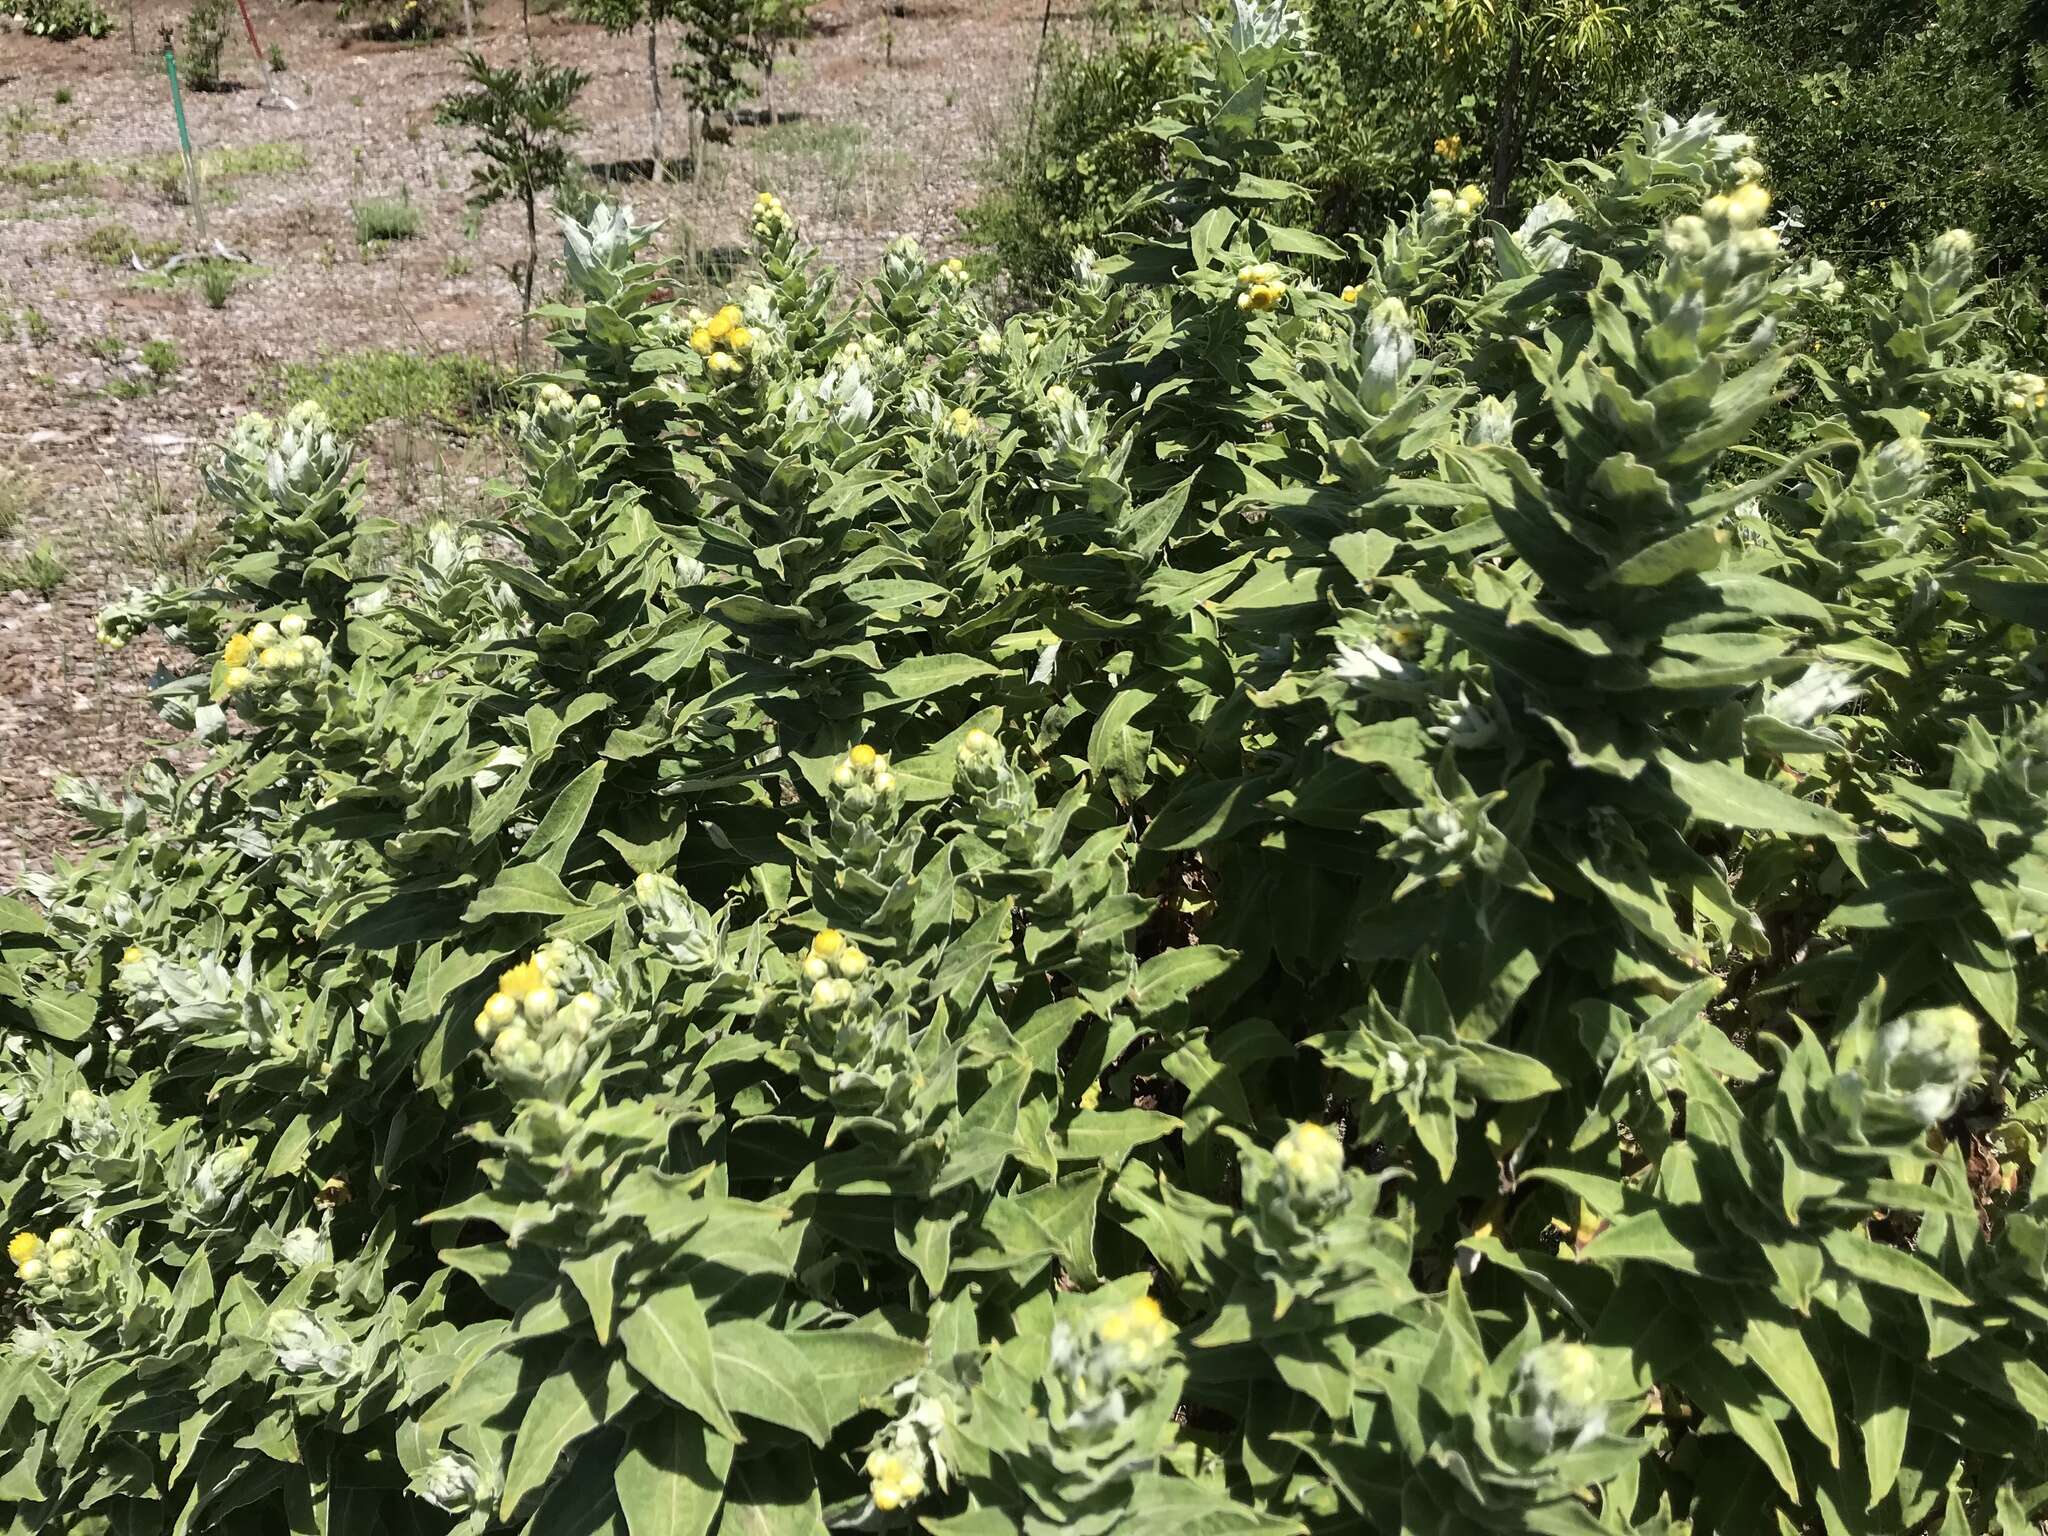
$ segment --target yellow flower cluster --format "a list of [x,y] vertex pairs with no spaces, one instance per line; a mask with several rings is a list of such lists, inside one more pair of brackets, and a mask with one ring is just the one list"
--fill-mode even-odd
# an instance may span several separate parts
[[755,343],[753,334],[744,322],[739,306],[728,304],[712,316],[697,324],[690,337],[690,347],[705,358],[707,370],[715,375],[734,375],[744,371],[747,355]]
[[752,230],[756,237],[765,240],[777,238],[789,228],[790,221],[781,199],[775,194],[764,191],[756,197],[752,218]]
[[2009,375],[2006,381],[2008,388],[2005,403],[2008,409],[2019,415],[2048,414],[2048,379],[2039,374],[2022,372]]
[[1455,132],[1445,137],[1439,137],[1434,142],[1434,152],[1437,157],[1454,165],[1462,158],[1463,148],[1461,136]]
[[1237,275],[1238,287],[1237,304],[1240,309],[1263,311],[1274,309],[1285,297],[1288,290],[1278,268],[1267,262],[1241,267]]
[[1125,1370],[1143,1370],[1159,1358],[1170,1346],[1175,1330],[1164,1318],[1159,1302],[1148,1294],[1104,1313],[1096,1320],[1095,1338],[1115,1359],[1115,1363]]
[[1344,304],[1349,305],[1355,304],[1362,290],[1356,285],[1347,285],[1340,291],[1340,299]]
[[864,1468],[870,1482],[870,1495],[877,1509],[885,1512],[893,1511],[913,1503],[923,1495],[926,1487],[922,1469],[912,1458],[897,1450],[878,1448],[867,1456]]
[[828,927],[819,931],[814,937],[802,963],[803,974],[812,984],[809,1001],[814,1008],[827,1011],[842,1007],[852,999],[854,982],[864,975],[869,967],[869,958],[837,929]]
[[1274,1148],[1275,1159],[1298,1191],[1311,1198],[1326,1198],[1340,1188],[1345,1162],[1344,1148],[1338,1137],[1320,1123],[1296,1122]]
[[945,420],[945,430],[955,438],[968,439],[974,437],[982,427],[981,419],[963,406],[955,406]]
[[57,1228],[45,1239],[30,1231],[17,1232],[7,1246],[7,1256],[15,1265],[16,1278],[31,1285],[47,1277],[61,1284],[69,1283],[76,1275],[84,1256],[78,1246],[78,1234],[71,1228]]
[[1745,181],[1729,192],[1715,195],[1707,199],[1700,210],[1709,221],[1725,224],[1730,230],[1744,230],[1758,227],[1770,210],[1772,201],[1770,193],[1756,181]]
[[601,1008],[601,1000],[587,991],[570,999],[565,1009],[560,996],[565,979],[564,966],[571,952],[564,942],[555,940],[501,974],[497,989],[474,1020],[477,1035],[488,1044],[495,1041],[514,1050],[527,1038],[528,1031],[546,1024],[561,1012],[578,1034],[585,1034]]
[[291,614],[274,625],[266,620],[232,636],[225,646],[222,659],[225,667],[220,690],[222,697],[241,692],[260,682],[288,681],[318,665],[324,656],[320,640],[306,633],[306,621],[300,616]]
[[956,257],[947,260],[938,267],[937,276],[942,285],[952,290],[957,291],[964,289],[970,281],[969,275],[961,259]]
[[896,784],[886,755],[878,753],[872,746],[864,743],[854,746],[834,769],[832,780],[834,786],[843,791],[866,785],[880,796],[893,792]]

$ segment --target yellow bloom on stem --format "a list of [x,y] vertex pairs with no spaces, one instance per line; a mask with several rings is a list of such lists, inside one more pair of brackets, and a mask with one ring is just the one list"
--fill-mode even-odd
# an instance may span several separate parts
[[846,948],[846,942],[842,933],[835,928],[820,929],[814,936],[809,951],[819,958],[829,960],[840,954]]
[[701,354],[708,354],[715,350],[716,343],[708,327],[700,325],[692,331],[689,343],[692,349]]
[[227,642],[223,654],[224,663],[230,667],[245,666],[250,658],[253,648],[253,642],[247,633],[237,633]]
[[877,760],[878,755],[873,747],[863,742],[852,748],[848,755],[849,762],[858,770],[865,770],[873,767]]
[[921,1469],[898,1451],[877,1449],[867,1457],[864,1469],[869,1477],[871,1497],[879,1510],[892,1511],[916,1501],[926,1491]]
[[545,984],[540,968],[531,958],[518,964],[500,975],[498,988],[499,992],[519,1001]]
[[40,1256],[44,1247],[43,1239],[31,1232],[22,1231],[15,1234],[8,1244],[7,1253],[9,1260],[19,1267]]

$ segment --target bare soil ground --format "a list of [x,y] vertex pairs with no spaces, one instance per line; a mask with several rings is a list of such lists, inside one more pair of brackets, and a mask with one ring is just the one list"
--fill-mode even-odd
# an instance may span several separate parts
[[[77,827],[48,794],[59,771],[114,781],[162,732],[145,699],[161,646],[108,653],[94,642],[94,617],[107,600],[154,570],[187,571],[203,555],[208,517],[198,498],[198,464],[208,443],[243,409],[276,405],[280,367],[368,349],[514,360],[518,297],[505,269],[523,250],[521,217],[505,206],[478,216],[465,206],[470,161],[460,135],[434,123],[436,100],[459,83],[460,35],[418,46],[371,43],[326,0],[249,0],[261,44],[282,49],[294,112],[261,105],[262,73],[237,20],[226,58],[243,89],[185,96],[192,137],[213,168],[205,199],[208,238],[247,258],[224,305],[212,308],[191,270],[168,278],[138,271],[115,249],[130,235],[146,264],[200,249],[192,213],[177,193],[176,132],[156,38],[184,21],[184,5],[155,0],[125,0],[103,0],[116,23],[108,38],[62,44],[0,33],[0,588],[25,584],[22,559],[46,541],[70,572],[52,595],[0,590],[0,883],[60,852]],[[598,169],[640,162],[628,193],[638,215],[664,218],[671,249],[704,253],[738,244],[756,190],[778,190],[828,258],[864,274],[890,238],[907,231],[941,254],[960,247],[956,218],[1029,88],[1044,10],[1041,0],[821,0],[814,30],[775,71],[778,124],[747,119],[728,144],[706,146],[691,177],[650,183],[645,43],[543,13],[531,18],[536,52],[589,70],[581,158]],[[372,495],[384,511],[429,512],[472,496],[495,466],[495,446],[416,422],[388,422],[372,434]],[[422,215],[418,238],[363,247],[352,207],[388,195],[408,198]],[[517,0],[494,0],[480,9],[474,46],[500,64],[526,48]],[[669,154],[682,153],[680,85],[664,80]]]

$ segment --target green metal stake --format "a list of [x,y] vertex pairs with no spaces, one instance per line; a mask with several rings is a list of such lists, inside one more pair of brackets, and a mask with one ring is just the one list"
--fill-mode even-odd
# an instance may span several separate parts
[[176,123],[187,175],[189,200],[194,211],[200,246],[204,249],[208,238],[202,186],[197,158],[193,150],[185,115],[174,52],[166,34],[163,56],[173,104]]

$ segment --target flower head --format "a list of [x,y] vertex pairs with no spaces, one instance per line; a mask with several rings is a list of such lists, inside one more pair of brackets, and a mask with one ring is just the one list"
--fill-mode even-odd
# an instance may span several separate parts
[[878,1448],[865,1459],[864,1470],[869,1480],[871,1497],[877,1509],[887,1512],[899,1509],[917,1501],[926,1490],[923,1469],[914,1452],[899,1448]]
[[1275,1146],[1274,1156],[1295,1191],[1310,1200],[1325,1200],[1341,1188],[1345,1161],[1344,1147],[1338,1137],[1320,1123],[1297,1121]]

